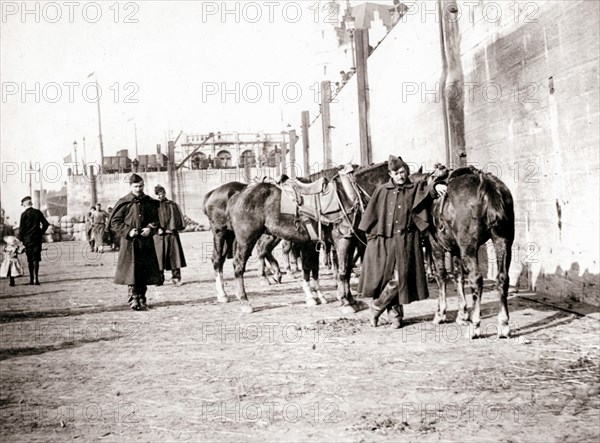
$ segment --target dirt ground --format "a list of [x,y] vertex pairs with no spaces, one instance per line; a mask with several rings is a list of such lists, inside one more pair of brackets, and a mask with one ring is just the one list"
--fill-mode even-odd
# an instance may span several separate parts
[[[254,314],[242,314],[234,296],[231,261],[226,263],[226,287],[232,303],[217,304],[210,258],[212,243],[209,232],[181,235],[189,267],[183,269],[183,286],[149,287],[149,312],[132,312],[126,304],[126,287],[112,284],[117,253],[93,254],[79,242],[48,244],[41,267],[41,286],[29,286],[27,277],[19,278],[15,288],[2,279],[0,299],[1,441],[326,441],[473,441],[533,442],[596,441],[600,438],[600,318],[597,310],[574,302],[541,297],[537,294],[513,293],[509,300],[512,337],[503,341],[496,338],[496,294],[487,289],[483,301],[483,339],[466,339],[466,328],[452,323],[434,326],[431,322],[438,292],[431,286],[432,299],[405,306],[407,324],[399,330],[369,327],[366,310],[351,316],[342,314],[335,299],[334,282],[330,272],[323,272],[321,282],[330,304],[306,308],[298,279],[285,274],[282,285],[259,286],[256,260],[250,262],[246,282]],[[452,286],[449,317],[454,321],[457,304]]]

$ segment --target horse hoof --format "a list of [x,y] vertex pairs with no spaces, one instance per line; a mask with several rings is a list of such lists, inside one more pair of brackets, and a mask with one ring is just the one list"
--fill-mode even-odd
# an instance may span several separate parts
[[468,328],[468,337],[466,338],[472,339],[476,339],[480,338],[481,335],[480,326],[476,326],[472,324],[470,324]]
[[[356,305],[343,305],[341,308],[342,313],[345,314],[349,315],[350,314],[355,314],[357,311]],[[376,323],[375,326],[376,328]]]
[[260,285],[263,286],[270,286],[270,283],[268,279],[264,277],[260,277],[259,282]]
[[510,334],[510,329],[508,324],[506,325],[499,325],[498,334],[498,338],[509,338]]
[[241,309],[242,313],[248,314],[253,313],[253,309],[251,305],[247,302],[246,303],[242,303],[242,305]]
[[307,298],[306,301],[306,305],[309,306],[317,306],[319,304],[317,300],[313,298]]
[[436,313],[433,320],[433,324],[438,324],[445,323],[446,321],[446,315],[440,315],[437,313]]
[[280,274],[275,277],[275,283],[277,284],[281,284],[282,282],[282,274]]
[[325,296],[324,295],[320,295],[319,294],[318,299],[321,303],[322,304],[328,304],[329,302]]
[[465,326],[470,324],[468,320],[463,318],[457,318],[456,321],[457,324],[461,326]]
[[217,301],[220,303],[228,303],[229,301],[229,299],[225,296],[219,296],[218,294],[217,299]]

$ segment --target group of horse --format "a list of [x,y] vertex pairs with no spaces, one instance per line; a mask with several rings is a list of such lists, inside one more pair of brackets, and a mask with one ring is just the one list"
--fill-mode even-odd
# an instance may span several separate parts
[[[283,240],[299,249],[303,274],[302,285],[308,306],[329,302],[319,287],[319,245],[331,246],[338,298],[343,314],[352,314],[360,309],[351,292],[350,280],[356,256],[363,256],[367,238],[356,228],[375,188],[389,180],[387,161],[364,167],[347,166],[329,169],[305,178],[290,179],[285,183],[260,182],[249,184],[234,182],[225,183],[207,194],[204,200],[204,211],[209,220],[214,242],[212,257],[218,302],[228,302],[223,283],[223,268],[226,258],[233,258],[234,273],[237,284],[236,295],[245,314],[253,312],[244,284],[246,265],[255,247],[263,275],[266,260],[274,271],[276,281],[281,282],[281,270],[271,251]],[[446,322],[446,254],[454,256],[459,307],[456,320],[460,325],[470,323],[472,338],[480,335],[480,312],[483,278],[479,270],[478,249],[490,239],[494,244],[498,266],[496,285],[499,297],[498,336],[509,336],[509,316],[507,302],[512,245],[514,238],[514,207],[511,193],[504,183],[494,176],[471,166],[451,171],[447,179],[447,193],[445,197],[436,199],[430,209],[431,219],[427,232],[423,233],[424,243],[431,246],[432,268],[439,290],[438,306],[434,318],[435,323]],[[413,182],[424,180],[433,183],[435,173],[419,171],[409,175]],[[473,306],[470,318],[464,289],[466,280],[472,288]],[[286,199],[294,201],[296,211],[282,211]],[[308,201],[315,203],[312,210],[302,210]]]

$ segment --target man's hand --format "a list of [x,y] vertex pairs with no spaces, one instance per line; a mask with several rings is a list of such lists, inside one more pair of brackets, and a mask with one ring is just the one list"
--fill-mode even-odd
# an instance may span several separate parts
[[151,228],[145,227],[147,228],[143,228],[141,234],[144,237],[148,237],[151,233]]
[[128,233],[129,237],[133,238],[138,235],[138,230],[135,228],[134,228]]
[[442,197],[447,193],[447,185],[443,184],[440,183],[440,184],[435,185],[434,189],[435,189],[439,196]]
[[157,233],[159,235],[163,235],[164,232],[162,228],[158,228]]

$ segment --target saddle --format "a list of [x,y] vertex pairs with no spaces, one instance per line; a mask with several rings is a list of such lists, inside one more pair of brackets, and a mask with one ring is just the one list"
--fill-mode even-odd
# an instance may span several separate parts
[[327,181],[324,176],[314,182],[308,183],[304,183],[294,178],[287,179],[280,184],[282,191],[289,197],[299,205],[303,205],[304,196],[313,195],[323,193],[327,185]]
[[[304,183],[294,179],[289,179],[279,185],[282,191],[281,206],[281,213],[293,215],[296,217],[296,223],[302,222],[306,227],[312,239],[321,242],[323,241],[322,234],[322,225],[328,225],[338,220],[341,215],[341,208],[337,194],[336,186],[334,182],[328,182],[324,176],[316,181],[309,183]],[[314,229],[313,224],[311,220],[316,222],[317,226],[317,230]]]

